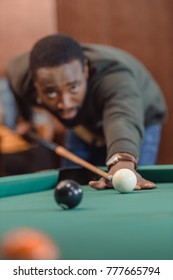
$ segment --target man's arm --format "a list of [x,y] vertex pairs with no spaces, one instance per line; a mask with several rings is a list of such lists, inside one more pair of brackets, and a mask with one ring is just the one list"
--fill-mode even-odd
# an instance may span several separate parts
[[[137,164],[137,159],[139,155],[140,146],[142,142],[144,129],[144,111],[142,99],[142,94],[135,79],[131,73],[126,71],[116,73],[112,73],[103,78],[100,84],[100,88],[99,93],[102,98],[104,104],[103,107],[103,124],[107,147],[107,158],[108,172],[111,176],[120,169],[127,168],[133,171],[137,177],[137,184],[135,189],[145,189],[156,188],[155,184],[144,179],[140,175],[136,170]],[[93,187],[98,189],[102,189],[106,187],[112,187],[112,185],[103,178],[98,181],[92,181],[88,184]],[[116,155],[121,155],[118,160],[112,160],[118,156]]]
[[32,117],[32,112],[31,103],[34,98],[35,92],[29,72],[28,67],[29,69],[29,53],[26,53],[13,59],[9,64],[7,70],[7,79],[9,83],[11,91],[15,98],[18,107],[19,113],[23,118],[26,121],[30,121]]

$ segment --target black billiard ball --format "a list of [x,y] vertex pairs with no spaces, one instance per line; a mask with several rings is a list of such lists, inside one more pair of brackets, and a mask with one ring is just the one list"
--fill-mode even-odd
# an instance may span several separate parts
[[64,209],[68,209],[76,207],[80,202],[82,200],[83,192],[81,186],[76,181],[72,180],[63,180],[59,182],[55,189],[55,199],[58,204]]

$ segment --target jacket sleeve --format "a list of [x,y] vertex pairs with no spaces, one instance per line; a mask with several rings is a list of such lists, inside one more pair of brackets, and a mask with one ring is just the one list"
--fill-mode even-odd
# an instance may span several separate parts
[[102,107],[103,113],[103,126],[104,134],[106,139],[107,151],[107,159],[112,155],[119,152],[126,152],[131,154],[138,158],[139,154],[139,149],[141,142],[143,138],[144,128],[144,108],[142,100],[142,94],[132,73],[126,71],[122,71],[118,73],[112,73],[108,74],[101,79],[101,82],[97,91],[97,96],[98,100],[101,100],[100,106]]

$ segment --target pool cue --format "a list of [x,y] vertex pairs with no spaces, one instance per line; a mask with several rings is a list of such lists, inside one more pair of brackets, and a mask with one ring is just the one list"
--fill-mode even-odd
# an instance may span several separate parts
[[79,157],[72,153],[62,146],[52,142],[50,142],[33,133],[29,132],[31,133],[26,134],[26,137],[27,139],[32,141],[32,140],[42,146],[54,152],[58,155],[67,159],[87,169],[111,182],[112,182],[112,175],[110,175],[104,171],[95,166]]

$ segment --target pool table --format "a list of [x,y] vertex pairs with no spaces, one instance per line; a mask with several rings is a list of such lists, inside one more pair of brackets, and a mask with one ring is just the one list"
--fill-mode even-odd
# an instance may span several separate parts
[[[57,242],[62,254],[62,259],[67,260],[144,260],[173,260],[173,165],[158,165],[156,166],[140,167],[138,170],[141,175],[150,180],[156,182],[158,188],[150,190],[134,191],[127,194],[121,194],[112,189],[99,191],[91,188],[87,184],[90,179],[94,179],[95,175],[88,171],[81,168],[50,170],[43,172],[22,175],[3,177],[0,178],[0,237],[7,231],[25,226],[38,229],[46,233]],[[57,183],[64,179],[73,179],[79,182],[82,186],[84,194],[83,199],[79,206],[70,210],[62,210],[56,203],[54,197],[54,189]]]

